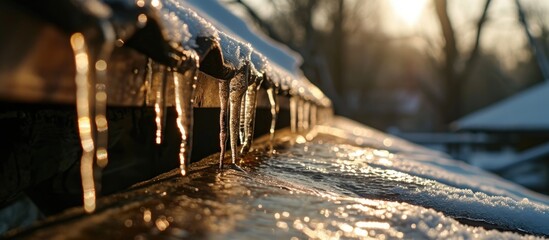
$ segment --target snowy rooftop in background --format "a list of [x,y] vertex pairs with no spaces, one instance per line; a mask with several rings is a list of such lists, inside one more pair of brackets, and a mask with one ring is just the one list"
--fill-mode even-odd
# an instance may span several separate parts
[[500,131],[526,131],[549,130],[549,109],[546,104],[549,103],[549,83],[545,82],[532,87],[502,101],[471,114],[460,119],[454,123],[455,129],[460,130]]

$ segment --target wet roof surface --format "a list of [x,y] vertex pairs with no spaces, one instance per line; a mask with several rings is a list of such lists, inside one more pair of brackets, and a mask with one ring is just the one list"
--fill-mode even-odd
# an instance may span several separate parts
[[222,171],[217,169],[217,156],[212,156],[192,165],[190,173],[182,178],[177,169],[150,181],[135,186],[129,191],[99,199],[97,212],[85,215],[79,207],[48,219],[36,228],[18,235],[23,238],[73,239],[122,238],[146,239],[151,238],[298,238],[431,238],[530,238],[535,236],[522,234],[529,233],[545,237],[549,232],[549,215],[548,198],[534,193],[471,166],[446,158],[442,155],[392,137],[342,118],[337,118],[332,124],[318,126],[307,134],[296,135],[284,130],[278,133],[273,145],[265,138],[257,140],[253,151],[242,158],[241,166],[246,172],[229,169]]

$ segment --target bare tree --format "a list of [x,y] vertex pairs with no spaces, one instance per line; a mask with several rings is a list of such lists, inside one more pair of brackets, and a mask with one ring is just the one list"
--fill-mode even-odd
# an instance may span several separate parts
[[[310,79],[317,82],[335,103],[337,111],[344,111],[345,104],[341,104],[339,96],[343,94],[346,88],[345,83],[345,72],[348,71],[346,64],[346,42],[350,32],[347,28],[357,28],[357,24],[348,24],[351,18],[356,18],[354,22],[361,22],[357,19],[363,14],[357,13],[363,1],[352,2],[352,8],[347,7],[349,1],[341,0],[298,0],[270,1],[271,6],[281,5],[286,6],[269,19],[264,19],[259,16],[252,7],[242,0],[232,0],[241,5],[258,26],[274,39],[284,43],[294,50],[300,53],[304,59],[303,70]],[[314,18],[320,14],[326,19],[326,26],[315,27]]]
[[[487,12],[492,0],[486,0],[482,13],[477,23],[477,28],[475,42],[471,52],[465,62],[464,68],[460,69],[456,68],[457,63],[460,58],[460,54],[457,48],[455,32],[451,21],[448,12],[447,0],[434,0],[435,8],[440,25],[444,41],[444,45],[443,49],[444,55],[444,61],[443,65],[439,67],[443,80],[442,87],[442,91],[444,95],[444,99],[430,99],[439,110],[443,117],[445,122],[449,123],[455,120],[463,114],[461,105],[462,101],[462,96],[463,86],[470,77],[471,73],[474,68],[480,53],[480,41],[483,27],[487,19]],[[431,93],[427,93],[424,95],[436,98],[437,94]]]
[[[532,34],[530,30],[528,21],[524,10],[519,0],[515,0],[517,8],[519,20],[524,29],[529,42],[529,44],[536,58],[537,63],[540,70],[544,79],[545,80],[549,80],[549,63],[542,45],[539,42]],[[542,27],[542,31],[543,29],[546,27]]]

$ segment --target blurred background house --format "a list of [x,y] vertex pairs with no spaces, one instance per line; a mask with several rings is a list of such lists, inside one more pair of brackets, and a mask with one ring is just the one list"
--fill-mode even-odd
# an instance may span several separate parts
[[460,145],[457,150],[469,163],[497,173],[516,182],[542,192],[546,192],[549,187],[547,162],[549,158],[549,112],[547,106],[549,102],[549,83],[544,82],[516,94],[504,100],[459,119],[454,124],[455,129],[461,132],[474,132],[484,135],[492,140],[481,144]]
[[[549,124],[549,108],[544,107],[549,98],[535,106],[533,101],[526,103],[518,109],[505,107],[497,103],[518,93],[537,91],[543,96],[549,96],[542,82],[549,77],[549,68],[546,55],[549,48],[549,2],[535,0],[306,0],[221,0],[254,24],[257,28],[303,55],[304,61],[303,70],[310,79],[318,79],[317,85],[333,99],[337,113],[430,147],[446,151],[454,157],[487,169],[541,192],[549,193],[549,166],[544,144],[549,140],[547,128],[539,126],[534,128],[526,123],[502,127],[496,130],[492,126],[527,112],[535,114],[521,117]],[[491,124],[471,128],[480,116],[501,108],[501,114],[487,120]]]

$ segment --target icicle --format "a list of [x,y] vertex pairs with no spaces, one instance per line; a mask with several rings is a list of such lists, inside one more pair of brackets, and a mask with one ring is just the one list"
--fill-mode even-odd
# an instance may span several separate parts
[[245,121],[246,117],[245,118],[246,110],[245,112],[247,98],[247,94],[244,94],[242,98],[241,103],[240,109],[241,109],[240,113],[239,130],[239,141],[241,145],[244,144],[245,138],[245,131],[246,125]]
[[182,74],[176,71],[173,72],[175,102],[176,110],[178,114],[177,121],[177,125],[180,131],[181,139],[179,156],[180,162],[180,171],[184,177],[187,173],[187,166],[190,161],[192,146],[193,109],[194,90],[196,85],[199,61],[193,55],[193,60],[191,60],[194,65],[190,69],[186,69],[184,73]]
[[89,78],[88,80],[91,55],[90,57],[87,47],[87,43],[82,33],[75,33],[70,37],[71,46],[74,53],[76,72],[75,80],[76,86],[76,102],[78,121],[78,127],[82,149],[83,149],[80,166],[83,191],[84,210],[90,212],[94,211],[96,206],[96,193],[93,169],[93,161],[95,149],[95,145],[92,133],[92,115],[90,107],[90,97]]
[[146,93],[145,94],[145,106],[150,106],[151,102],[152,97],[153,99],[152,92],[153,74],[153,70],[152,65],[153,67],[153,62],[151,58],[148,58],[145,72],[146,72],[144,84]]
[[292,133],[296,133],[297,131],[297,96],[292,95],[291,97],[290,95],[290,121],[291,131]]
[[318,105],[314,104],[311,106],[310,117],[310,127],[313,128],[317,125],[317,106]]
[[239,138],[239,132],[240,118],[241,104],[242,98],[247,88],[247,83],[249,78],[250,66],[248,62],[244,67],[243,71],[239,73],[230,81],[229,86],[229,105],[230,109],[229,124],[230,138],[231,154],[231,158],[233,166],[235,166],[238,155],[238,151],[237,147]]
[[[166,104],[165,99],[166,93],[166,89],[168,74],[169,69],[161,65],[158,65],[158,71],[153,71],[153,80],[156,80],[158,86],[156,86],[155,90],[155,116],[156,132],[155,136],[156,136],[155,140],[156,144],[161,144],[163,137],[163,129],[165,121],[165,114]],[[155,75],[160,75],[157,79]]]
[[223,168],[223,161],[226,150],[227,130],[228,103],[229,95],[229,81],[220,81],[218,87],[219,85],[219,90],[220,112],[220,120],[219,118],[220,130],[219,138],[220,144],[220,151],[219,168]]
[[108,60],[114,47],[114,30],[109,22],[105,21],[100,21],[99,26],[104,37],[94,44],[98,46],[99,52],[92,52],[88,45],[86,36],[82,33],[75,33],[71,35],[70,42],[74,54],[76,73],[75,79],[76,91],[76,102],[79,132],[81,144],[83,151],[80,165],[83,194],[84,210],[87,212],[93,212],[96,207],[96,200],[97,194],[100,190],[100,172],[95,172],[94,158],[97,159],[97,166],[102,168],[106,166],[108,162],[107,145],[108,147],[108,126],[106,114],[107,102],[107,66]]
[[257,107],[257,93],[261,85],[263,78],[261,77],[255,81],[250,85],[246,91],[245,102],[245,107],[243,112],[245,112],[244,117],[245,118],[244,123],[244,142],[242,145],[241,152],[239,153],[243,154],[247,153],[251,147],[253,141],[256,109]]
[[325,121],[325,107],[319,107],[319,109],[317,111],[317,116],[324,116],[321,118],[317,118],[317,123],[319,124],[323,124]]
[[274,85],[273,83],[267,90],[268,98],[269,98],[271,114],[272,118],[271,117],[270,136],[271,143],[274,139],[275,135],[276,123],[277,121],[279,108],[277,98],[277,90]]
[[303,119],[304,121],[304,102],[302,99],[298,99],[297,102],[297,130],[299,133],[303,132],[304,128]]
[[97,164],[100,168],[104,168],[108,163],[108,154],[107,150],[108,146],[108,123],[106,114],[107,106],[107,75],[108,59],[110,56],[114,47],[115,37],[114,29],[110,23],[106,21],[101,21],[100,26],[103,33],[104,41],[102,42],[100,52],[94,64],[95,66],[95,123],[97,132],[96,147],[96,158]]
[[303,121],[302,126],[303,124],[303,130],[308,131],[309,129],[310,124],[309,120],[310,112],[310,104],[308,101],[304,101],[303,108]]

